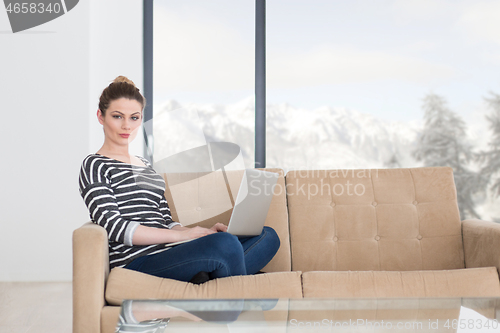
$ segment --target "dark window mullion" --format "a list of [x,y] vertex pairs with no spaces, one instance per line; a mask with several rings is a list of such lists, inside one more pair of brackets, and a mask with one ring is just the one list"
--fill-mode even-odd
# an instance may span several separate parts
[[265,39],[266,35],[265,12],[266,8],[266,4],[265,0],[256,0],[256,5],[255,36],[255,168],[262,168],[266,167],[266,83],[266,69],[265,67],[266,43]]
[[143,116],[144,146],[144,156],[152,163],[154,162],[151,150],[153,146],[153,120],[152,122],[153,114],[153,14],[154,0],[143,0],[143,79],[143,93],[147,103],[145,107]]

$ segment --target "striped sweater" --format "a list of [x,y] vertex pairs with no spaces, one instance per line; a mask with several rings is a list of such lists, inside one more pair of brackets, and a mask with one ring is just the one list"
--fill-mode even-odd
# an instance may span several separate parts
[[129,164],[97,154],[90,154],[84,160],[80,169],[79,185],[80,193],[89,211],[91,220],[105,228],[107,232],[109,241],[109,251],[110,269],[116,267],[123,267],[138,257],[167,250],[163,244],[145,245],[147,246],[132,245],[132,239],[136,228],[140,225],[156,228],[166,228],[170,229],[179,223],[172,220],[168,204],[164,197],[165,183],[162,177],[154,171],[151,165],[146,159],[139,157],[147,166],[142,167]]

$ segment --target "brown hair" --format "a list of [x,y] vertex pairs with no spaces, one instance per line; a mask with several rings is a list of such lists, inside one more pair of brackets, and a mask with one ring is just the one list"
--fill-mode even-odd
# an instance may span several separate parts
[[138,101],[142,106],[143,110],[146,104],[146,100],[139,90],[135,85],[133,81],[124,76],[117,76],[111,84],[108,85],[103,91],[99,99],[99,108],[104,116],[109,104],[113,101],[121,98],[125,98]]

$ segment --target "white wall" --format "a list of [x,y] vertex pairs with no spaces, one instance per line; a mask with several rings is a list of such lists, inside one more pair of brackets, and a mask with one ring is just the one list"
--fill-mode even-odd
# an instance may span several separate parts
[[[96,114],[100,95],[103,89],[119,75],[128,76],[143,92],[143,14],[142,1],[132,0],[90,0],[90,7],[90,109],[90,152],[95,152],[101,147],[104,139],[102,127],[97,121]],[[129,152],[143,156],[143,146],[142,135],[138,135],[132,144]]]
[[[72,254],[71,239],[73,230],[89,220],[88,212],[78,192],[78,173],[81,162],[86,155],[97,150],[102,143],[102,130],[95,117],[99,93],[117,75],[127,75],[142,88],[142,1],[126,0],[81,0],[73,10],[49,23],[12,35],[5,8],[0,6],[0,104],[2,119],[0,134],[2,140],[0,202],[1,215],[0,244],[0,281],[70,281],[72,271]],[[142,154],[141,142],[137,142],[130,151],[135,154]]]

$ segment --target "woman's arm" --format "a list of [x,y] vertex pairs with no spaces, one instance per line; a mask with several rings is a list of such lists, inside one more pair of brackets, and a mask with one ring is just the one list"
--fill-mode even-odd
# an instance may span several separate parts
[[169,243],[176,242],[198,238],[217,232],[217,231],[200,227],[187,228],[177,225],[170,229],[160,229],[139,225],[136,229],[133,235],[132,242],[133,245],[145,245]]
[[193,239],[205,236],[209,234],[215,233],[220,231],[223,232],[227,231],[227,226],[221,223],[217,223],[212,228],[208,229],[201,227],[196,227],[190,228],[179,225],[175,225],[170,229],[163,229],[153,228],[141,225],[137,227],[133,235],[132,242],[133,245],[145,245],[169,243]]
[[170,209],[165,197],[163,197],[160,201],[160,206],[159,208],[162,215],[168,228],[171,229],[175,226],[183,226],[178,222],[176,222],[172,220]]
[[[227,226],[221,223],[216,223],[215,225],[209,229],[217,232],[226,232],[227,230]],[[177,230],[182,230],[191,229],[180,225],[177,225],[173,227],[170,229]]]

